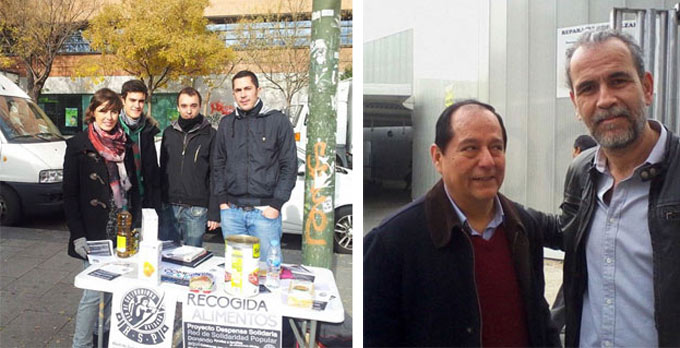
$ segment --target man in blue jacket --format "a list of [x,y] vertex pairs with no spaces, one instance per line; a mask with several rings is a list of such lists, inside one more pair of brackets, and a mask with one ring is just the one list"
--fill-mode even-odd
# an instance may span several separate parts
[[235,111],[221,119],[217,132],[213,163],[213,172],[214,192],[219,203],[222,232],[225,238],[229,235],[238,234],[247,234],[260,238],[260,260],[266,259],[272,240],[280,241],[282,232],[280,207],[289,199],[297,177],[297,155],[293,129],[288,117],[279,111],[267,108],[259,97],[261,90],[255,73],[245,70],[237,73],[232,79],[232,91],[235,102]]

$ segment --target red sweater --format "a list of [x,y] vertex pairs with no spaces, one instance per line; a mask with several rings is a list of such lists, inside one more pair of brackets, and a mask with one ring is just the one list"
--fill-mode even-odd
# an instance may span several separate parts
[[482,327],[482,347],[529,347],[528,337],[527,318],[524,305],[505,233],[501,224],[488,242],[479,236],[472,236],[472,243],[474,250],[476,285],[481,309]]

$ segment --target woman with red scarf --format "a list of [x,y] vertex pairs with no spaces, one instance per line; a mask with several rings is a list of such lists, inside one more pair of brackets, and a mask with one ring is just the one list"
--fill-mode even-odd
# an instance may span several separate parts
[[[83,259],[87,268],[87,241],[110,239],[115,242],[117,213],[125,209],[133,215],[133,226],[137,226],[141,213],[141,208],[130,141],[118,123],[118,117],[122,107],[121,99],[115,92],[107,88],[102,88],[95,93],[85,113],[85,121],[87,129],[68,140],[64,162],[63,192],[66,222],[70,231],[68,254],[73,257]],[[84,290],[78,309],[76,320],[73,347],[92,347],[100,294],[96,291]],[[106,301],[110,301],[109,294]]]

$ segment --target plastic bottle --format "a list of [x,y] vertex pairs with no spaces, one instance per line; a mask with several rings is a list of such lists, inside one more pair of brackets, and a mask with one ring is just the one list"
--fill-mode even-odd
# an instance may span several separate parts
[[117,256],[121,258],[126,258],[131,256],[132,249],[133,245],[132,234],[130,229],[132,220],[132,217],[128,211],[124,210],[117,214],[117,227],[116,250]]
[[280,285],[281,256],[279,249],[279,240],[270,240],[270,246],[267,257],[267,272],[265,286],[269,288],[278,288]]

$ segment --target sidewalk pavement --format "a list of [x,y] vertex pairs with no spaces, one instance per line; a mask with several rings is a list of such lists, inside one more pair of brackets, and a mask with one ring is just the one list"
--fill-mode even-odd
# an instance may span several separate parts
[[[74,277],[83,270],[83,262],[66,255],[69,231],[22,228],[1,226],[0,231],[0,347],[71,347],[76,311],[83,290],[73,287]],[[346,313],[352,316],[352,264],[351,255],[334,254],[333,270]],[[213,237],[203,244],[208,249],[220,256],[224,256],[224,247],[219,236]],[[298,263],[302,260],[300,250],[290,250],[283,244],[283,255],[286,263]]]

